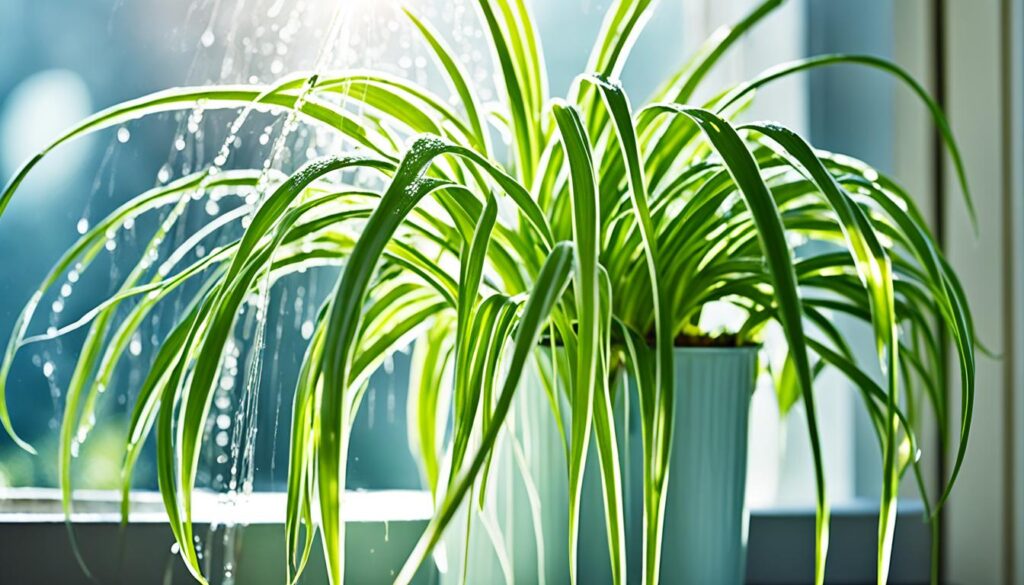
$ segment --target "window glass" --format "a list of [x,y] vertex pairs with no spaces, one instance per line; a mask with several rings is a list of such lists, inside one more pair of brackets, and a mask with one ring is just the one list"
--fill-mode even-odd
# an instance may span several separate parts
[[[391,1],[354,0],[342,21],[331,21],[332,0],[300,0],[301,12],[283,0],[193,1],[5,0],[6,18],[0,20],[0,169],[4,178],[12,175],[21,161],[70,124],[97,109],[169,86],[211,82],[269,82],[289,72],[319,67],[376,67],[438,87],[427,55]],[[0,285],[0,331],[10,331],[22,306],[59,256],[79,234],[131,196],[212,162],[236,114],[197,111],[156,117],[63,148],[29,180],[0,223],[0,251],[8,277]],[[294,276],[269,294],[265,320],[243,317],[215,403],[200,483],[220,490],[251,477],[254,489],[283,489],[293,386],[313,321],[338,272],[329,268]],[[817,146],[858,156],[886,171],[894,170],[892,86],[874,73],[837,69],[783,82],[763,92],[749,117],[775,119],[809,135]],[[845,51],[895,56],[892,7],[885,1],[792,0],[742,43],[709,78],[707,92],[748,78],[777,63],[810,54]],[[17,429],[41,451],[35,458],[0,438],[0,484],[55,486],[56,429],[85,328],[63,337],[22,348],[11,372],[7,394]],[[349,481],[352,488],[403,488],[419,486],[418,471],[407,444],[404,397],[409,365],[409,352],[399,352],[371,381],[353,436]],[[641,103],[717,26],[738,19],[756,3],[751,0],[663,0],[622,75],[635,103]],[[800,408],[781,422],[767,379],[754,397],[749,498],[758,506],[811,504],[813,482]],[[125,418],[159,341],[183,309],[180,300],[168,299],[131,343],[131,358],[105,386],[97,416],[115,423],[100,425],[83,445],[75,474],[78,487],[108,488],[117,486]],[[857,398],[841,378],[827,373],[819,386],[832,500],[874,497],[879,484],[877,447]],[[564,94],[585,64],[609,0],[536,1],[532,3],[545,47],[553,94]],[[114,239],[92,269],[46,299],[31,327],[37,333],[68,324],[112,292],[158,222],[150,217]],[[496,92],[480,26],[470,0],[415,0],[413,7],[437,24],[485,92]],[[257,113],[237,135],[238,145],[227,165],[258,166],[282,131],[282,119]],[[289,152],[313,154],[344,145],[321,143],[317,134],[300,131],[289,140]],[[171,235],[179,242],[223,209],[190,209],[186,228]],[[156,488],[149,451],[136,474],[138,487]],[[290,171],[304,156],[272,159],[272,167]],[[262,335],[267,349],[260,351],[253,342]]]

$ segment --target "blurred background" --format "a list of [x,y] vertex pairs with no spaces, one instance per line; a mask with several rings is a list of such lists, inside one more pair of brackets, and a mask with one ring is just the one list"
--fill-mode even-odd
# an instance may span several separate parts
[[[982,224],[974,237],[926,116],[913,97],[880,74],[842,67],[787,81],[761,94],[751,117],[777,119],[809,135],[816,146],[854,155],[895,176],[914,194],[965,278],[984,343],[1003,359],[981,357],[976,430],[962,484],[947,514],[947,576],[962,583],[1022,583],[1024,441],[1021,432],[1024,385],[1020,368],[1023,300],[1020,125],[1021,19],[1017,0],[791,0],[733,52],[705,84],[709,90],[750,77],[779,62],[820,53],[858,52],[895,60],[919,78],[945,103],[965,152]],[[392,0],[4,0],[0,20],[0,180],[5,181],[29,157],[78,120],[105,107],[170,87],[208,83],[267,83],[289,73],[323,67],[372,67],[413,78],[448,95],[418,39]],[[65,249],[92,225],[129,198],[210,163],[228,135],[233,113],[198,110],[149,118],[61,147],[31,176],[0,222],[0,331],[11,331],[22,307]],[[245,432],[255,434],[251,476],[256,490],[282,490],[285,479],[292,389],[312,321],[336,274],[328,270],[296,276],[270,296],[263,373],[254,385],[245,376],[254,356],[250,328],[237,340],[234,374],[220,381],[200,483],[215,490],[226,489],[229,463]],[[56,430],[83,331],[23,349],[13,365],[7,391],[15,427],[41,452],[33,458],[0,436],[0,486],[56,486]],[[375,376],[356,425],[351,452],[349,488],[419,488],[419,475],[407,445],[404,395],[409,357],[401,353]],[[813,484],[800,407],[781,420],[768,381],[754,396],[748,499],[758,509],[801,509],[813,504]],[[663,0],[622,75],[627,89],[639,103],[717,26],[738,19],[756,3],[750,0]],[[819,389],[832,500],[838,507],[876,501],[880,488],[880,464],[871,429],[854,392],[837,376],[825,376]],[[172,300],[131,344],[132,362],[106,384],[98,416],[105,420],[82,446],[74,474],[79,487],[114,488],[119,482],[123,425],[108,422],[125,418],[154,352],[181,305]],[[105,252],[88,272],[65,282],[57,296],[47,297],[29,329],[35,334],[69,323],[116,289],[133,252],[137,253],[157,223],[152,220],[111,236]],[[564,94],[585,63],[609,0],[534,1],[540,27],[554,95]],[[493,70],[471,0],[413,0],[407,3],[441,29],[480,85],[494,92]],[[238,135],[228,168],[266,163],[265,147],[282,134],[282,119],[257,113]],[[303,129],[273,166],[287,171],[297,165],[290,154],[331,148]],[[928,467],[937,478],[947,463],[933,455],[938,439],[932,429],[925,447]],[[139,464],[136,486],[156,488],[150,453]],[[192,226],[219,210],[193,211]],[[332,20],[339,2],[345,3],[345,18]]]

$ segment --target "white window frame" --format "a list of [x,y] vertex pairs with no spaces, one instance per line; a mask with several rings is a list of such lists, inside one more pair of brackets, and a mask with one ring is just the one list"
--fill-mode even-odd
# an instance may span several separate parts
[[1009,83],[1009,90],[1003,96],[1008,99],[1008,127],[1014,132],[1010,140],[1009,158],[1012,176],[1006,194],[1010,203],[1010,233],[1012,237],[1010,263],[1012,283],[1010,299],[1013,318],[1013,330],[1010,341],[1008,382],[1014,407],[1013,465],[1014,476],[1010,491],[1015,494],[1012,537],[1013,548],[1012,555],[1015,560],[1013,579],[1019,584],[1024,582],[1024,0],[1009,0],[1008,14],[1004,15],[1004,46],[1009,52],[1005,55],[1008,73],[1004,83]]
[[1024,380],[1021,370],[1024,359],[1024,316],[1021,307],[1024,302],[1024,237],[1024,206],[1022,199],[1022,68],[1024,64],[1022,0],[990,0],[966,2],[943,0],[947,15],[944,33],[947,49],[947,108],[953,129],[960,140],[978,212],[977,236],[966,218],[958,187],[949,179],[945,187],[947,252],[955,269],[960,272],[973,309],[979,339],[1001,359],[978,355],[977,397],[968,458],[944,517],[946,539],[944,550],[945,578],[954,583],[1024,583],[1024,493],[1024,434]]

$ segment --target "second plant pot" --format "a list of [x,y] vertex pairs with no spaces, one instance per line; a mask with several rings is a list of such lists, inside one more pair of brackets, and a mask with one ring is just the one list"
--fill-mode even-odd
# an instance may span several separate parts
[[[540,371],[550,369],[552,352],[540,348],[531,360],[514,398],[504,427],[490,460],[483,507],[479,506],[479,487],[462,505],[446,531],[443,545],[434,556],[442,585],[521,583],[536,583],[540,585],[560,585],[569,582],[568,546],[568,482],[565,452],[561,431],[550,399],[556,399],[563,417],[569,412],[565,397],[556,396],[544,382]],[[569,420],[565,419],[564,428],[568,428]]]

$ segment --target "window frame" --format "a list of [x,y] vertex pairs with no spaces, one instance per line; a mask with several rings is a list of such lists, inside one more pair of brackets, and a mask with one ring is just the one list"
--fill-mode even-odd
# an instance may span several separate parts
[[[942,0],[940,5],[947,14],[941,31],[947,49],[946,75],[947,111],[962,148],[978,212],[977,230],[967,221],[958,187],[947,180],[942,191],[946,212],[943,225],[950,262],[961,275],[974,312],[978,337],[998,358],[978,353],[977,397],[968,456],[956,488],[944,512],[944,580],[967,583],[1021,583],[1024,578],[1024,514],[1024,474],[1024,404],[1024,379],[1021,371],[1024,328],[1024,283],[1020,262],[1024,261],[1024,205],[1021,201],[1022,184],[1022,80],[1024,64],[1022,1],[1000,0],[964,3]],[[946,164],[945,175],[952,173]]]

